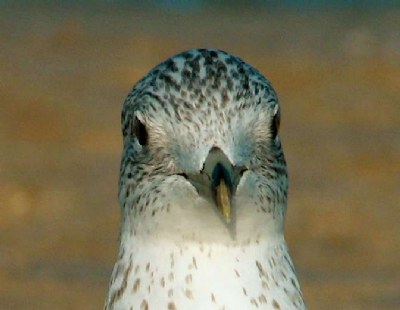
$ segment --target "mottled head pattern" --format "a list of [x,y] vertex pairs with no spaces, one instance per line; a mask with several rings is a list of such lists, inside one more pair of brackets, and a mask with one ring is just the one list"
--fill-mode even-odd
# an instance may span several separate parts
[[[111,280],[105,309],[305,309],[300,289],[283,235],[283,227],[286,210],[287,186],[287,170],[279,136],[280,111],[277,97],[270,83],[256,70],[238,58],[222,51],[201,49],[184,52],[158,65],[136,84],[123,105],[122,126],[124,145],[120,174],[119,197],[122,210],[120,250]],[[213,200],[203,192],[204,184],[217,189]],[[233,215],[226,221],[225,213],[216,208],[221,205],[228,206]],[[215,170],[218,174],[221,183],[213,183]],[[231,200],[231,205],[220,202],[227,197]],[[229,194],[220,194],[222,189],[229,190]]]
[[[238,58],[222,51],[201,49],[184,52],[164,62],[156,67],[143,79],[137,83],[125,101],[122,113],[122,126],[124,146],[120,183],[120,202],[124,213],[130,218],[128,222],[142,221],[146,218],[161,216],[157,222],[163,221],[161,213],[175,207],[168,196],[172,187],[180,192],[185,182],[182,174],[199,172],[210,149],[214,147],[220,148],[234,165],[242,165],[248,169],[242,179],[251,188],[256,188],[251,198],[256,209],[250,211],[267,213],[276,220],[274,224],[279,230],[282,226],[286,207],[287,181],[286,165],[278,133],[280,114],[277,96],[270,83],[255,69]],[[156,204],[157,199],[163,199],[163,203]]]

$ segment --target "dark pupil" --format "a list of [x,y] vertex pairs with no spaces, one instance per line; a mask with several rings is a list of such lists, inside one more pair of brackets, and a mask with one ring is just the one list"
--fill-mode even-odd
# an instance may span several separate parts
[[274,140],[277,135],[279,127],[279,116],[280,115],[276,114],[273,119],[271,123],[271,135]]
[[142,145],[146,145],[148,141],[148,134],[145,125],[142,124],[139,120],[140,119],[135,118],[133,124],[133,133],[137,138],[140,144]]

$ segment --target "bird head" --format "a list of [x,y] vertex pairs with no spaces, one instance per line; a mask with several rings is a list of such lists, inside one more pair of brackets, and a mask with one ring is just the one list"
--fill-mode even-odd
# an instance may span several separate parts
[[261,235],[273,237],[282,236],[288,186],[286,165],[279,136],[280,112],[277,96],[268,80],[255,69],[238,58],[220,50],[191,50],[173,57],[154,68],[148,75],[137,83],[125,101],[122,113],[122,126],[124,146],[120,174],[119,197],[122,210],[122,233],[154,239],[171,238],[178,240],[191,240],[221,242],[229,240],[243,241]]

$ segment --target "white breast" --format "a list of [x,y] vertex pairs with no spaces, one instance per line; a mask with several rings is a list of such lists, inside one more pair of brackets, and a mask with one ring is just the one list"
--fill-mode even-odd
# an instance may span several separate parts
[[183,245],[178,245],[162,243],[142,244],[138,239],[131,248],[126,248],[122,256],[115,266],[113,278],[115,279],[110,288],[107,309],[240,309],[305,309],[298,282],[284,240],[269,241],[239,246],[226,246],[215,244],[188,243]]

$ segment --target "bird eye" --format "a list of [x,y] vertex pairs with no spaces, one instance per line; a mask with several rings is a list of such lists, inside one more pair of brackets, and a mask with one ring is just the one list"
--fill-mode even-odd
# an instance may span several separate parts
[[278,110],[275,114],[271,123],[271,129],[270,127],[271,133],[272,140],[273,139],[275,139],[278,133],[280,125],[280,114]]
[[147,145],[148,141],[148,133],[146,128],[144,124],[136,117],[134,117],[132,128],[132,132],[134,136],[138,139],[138,141],[142,146]]

